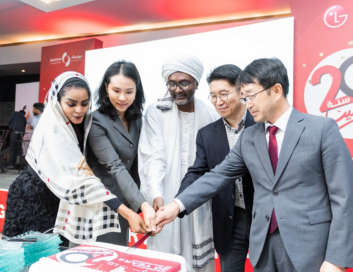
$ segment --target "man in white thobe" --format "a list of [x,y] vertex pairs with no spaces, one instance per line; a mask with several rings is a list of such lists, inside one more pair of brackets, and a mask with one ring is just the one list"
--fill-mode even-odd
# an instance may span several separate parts
[[[166,96],[158,102],[150,105],[146,112],[144,123],[141,132],[139,146],[139,173],[141,181],[141,189],[149,203],[157,210],[173,200],[179,189],[182,180],[189,166],[193,165],[196,153],[196,138],[198,130],[219,118],[215,111],[194,97],[197,88],[203,73],[203,65],[197,57],[184,53],[166,61],[162,69],[162,74],[168,89]],[[181,219],[176,219],[172,224],[166,225],[160,234],[148,239],[148,249],[180,255],[186,259],[188,271],[205,271],[214,272],[215,268],[214,261],[214,250],[212,224],[211,204],[208,202],[188,216]]]

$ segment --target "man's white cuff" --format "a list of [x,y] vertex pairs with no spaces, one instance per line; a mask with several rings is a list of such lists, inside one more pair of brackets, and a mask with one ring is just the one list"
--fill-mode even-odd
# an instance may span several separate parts
[[185,207],[181,201],[179,199],[175,198],[174,201],[178,204],[180,211],[180,213],[184,211],[185,211]]

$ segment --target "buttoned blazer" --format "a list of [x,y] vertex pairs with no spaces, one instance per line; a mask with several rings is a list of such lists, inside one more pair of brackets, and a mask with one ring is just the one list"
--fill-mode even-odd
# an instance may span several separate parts
[[125,127],[120,117],[112,118],[107,115],[102,113],[97,110],[93,114],[93,120],[91,129],[88,137],[87,162],[96,176],[100,178],[104,185],[126,205],[131,206],[136,212],[144,201],[147,201],[139,190],[140,182],[138,172],[137,151],[141,128],[142,123],[141,119],[131,121],[129,127],[129,132]]
[[215,195],[238,177],[250,172],[255,189],[250,238],[250,260],[254,267],[260,258],[268,233],[272,210],[275,210],[280,234],[285,248],[293,264],[298,272],[318,271],[324,260],[343,267],[353,267],[353,168],[351,155],[340,133],[336,122],[330,118],[320,117],[301,113],[293,109],[287,125],[278,161],[276,175],[273,171],[268,151],[264,123],[259,123],[244,130],[235,146],[223,162],[197,180],[177,197],[186,208],[188,214]]
[[[222,118],[210,124],[199,130],[196,141],[197,149],[196,158],[194,164],[189,169],[183,180],[180,188],[178,194],[182,193],[189,186],[200,177],[222,162],[228,154],[230,150],[224,122]],[[230,245],[233,226],[233,221],[235,198],[235,179],[234,182],[227,185],[215,196],[212,199],[213,230],[214,238],[214,242],[216,250],[219,254],[224,254]],[[250,174],[248,172],[243,178],[243,187],[245,204],[249,219],[251,223],[251,214],[253,202],[253,198],[254,190]],[[244,128],[254,125],[255,121],[249,111],[247,111]]]

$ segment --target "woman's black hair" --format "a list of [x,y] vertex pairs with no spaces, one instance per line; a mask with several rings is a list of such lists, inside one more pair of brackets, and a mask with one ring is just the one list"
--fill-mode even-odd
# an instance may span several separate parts
[[70,78],[65,82],[63,86],[60,90],[57,95],[57,99],[60,103],[62,97],[66,95],[64,94],[71,88],[85,88],[87,92],[90,100],[90,93],[88,84],[84,81],[78,78]]
[[101,83],[98,89],[95,94],[95,99],[99,112],[109,115],[111,118],[115,119],[118,115],[117,111],[110,101],[108,94],[106,89],[110,82],[111,78],[116,75],[122,75],[131,79],[135,82],[136,86],[136,96],[134,101],[126,111],[125,118],[128,122],[142,118],[143,107],[145,100],[143,88],[140,76],[138,71],[135,65],[131,62],[122,60],[113,63],[106,71],[104,75]]

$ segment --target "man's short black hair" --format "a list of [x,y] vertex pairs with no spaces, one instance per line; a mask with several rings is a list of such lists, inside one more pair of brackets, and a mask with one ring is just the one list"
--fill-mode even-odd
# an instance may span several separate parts
[[21,114],[26,115],[26,112],[24,110],[20,110],[19,113],[23,113]]
[[241,69],[237,66],[232,64],[225,64],[227,65],[223,65],[216,68],[208,75],[207,80],[207,81],[209,85],[212,81],[217,80],[223,79],[228,81],[232,86],[236,85],[238,78],[241,73]]
[[43,113],[44,109],[44,104],[42,103],[36,103],[32,105],[34,106],[33,107]]
[[238,82],[239,86],[243,86],[247,84],[256,83],[256,82],[263,86],[264,89],[267,89],[278,83],[281,84],[285,97],[287,97],[289,90],[289,82],[287,72],[287,70],[283,64],[279,59],[275,58],[264,58],[255,60],[248,65],[243,71],[239,77]]

